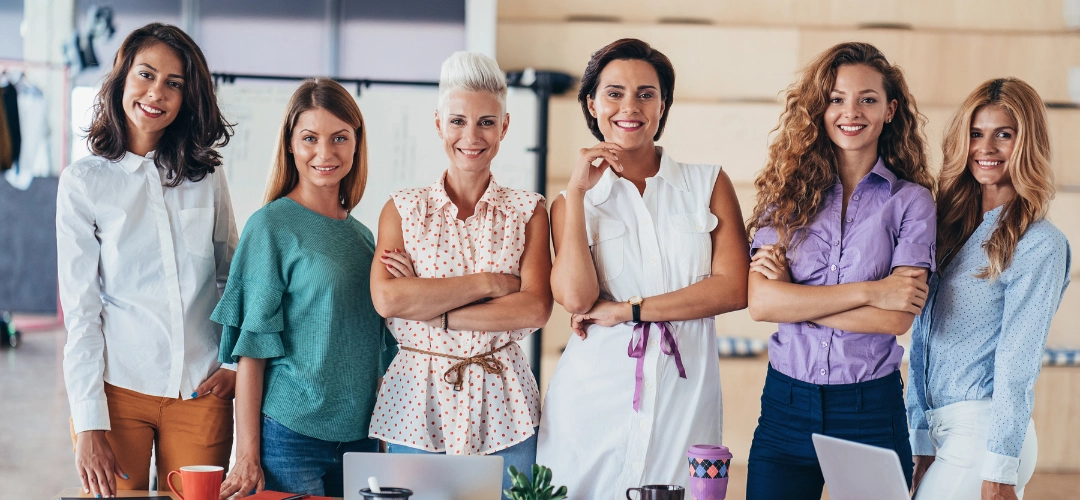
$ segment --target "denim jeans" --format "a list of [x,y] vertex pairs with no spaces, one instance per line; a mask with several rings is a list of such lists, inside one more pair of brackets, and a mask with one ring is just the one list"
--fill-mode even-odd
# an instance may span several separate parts
[[761,400],[761,414],[749,453],[747,477],[747,500],[817,500],[821,498],[824,480],[810,434],[817,433],[894,450],[898,455],[909,487],[913,470],[912,452],[909,441],[902,383],[899,371],[875,380],[852,384],[818,385],[796,380],[773,369],[770,364]]
[[[533,436],[524,441],[505,449],[489,454],[489,456],[498,456],[503,458],[502,487],[504,491],[508,490],[513,486],[507,471],[510,466],[514,466],[518,471],[524,473],[531,479],[531,473],[532,465],[535,464],[537,435],[538,428],[535,428]],[[389,453],[412,454],[446,454],[444,453],[435,453],[402,445],[387,443],[387,449]],[[503,495],[503,500],[508,500],[507,496]]]
[[262,466],[264,472],[266,489],[291,493],[338,497],[344,496],[342,454],[349,452],[379,452],[378,440],[369,438],[348,442],[330,442],[306,436],[293,431],[268,416],[263,415],[261,448]]

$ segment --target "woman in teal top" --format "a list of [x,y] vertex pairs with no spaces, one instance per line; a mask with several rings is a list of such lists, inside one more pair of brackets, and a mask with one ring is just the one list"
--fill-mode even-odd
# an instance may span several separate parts
[[223,325],[220,359],[238,363],[236,398],[237,462],[221,489],[222,497],[264,489],[316,495],[343,496],[342,454],[355,451],[378,452],[378,441],[366,437],[385,356],[392,359],[391,338],[372,304],[369,285],[370,264],[374,256],[374,240],[368,228],[348,215],[363,195],[367,174],[365,134],[362,115],[351,95],[332,79],[306,80],[290,98],[274,169],[268,184],[266,205],[248,220],[232,263],[229,283],[212,319]]

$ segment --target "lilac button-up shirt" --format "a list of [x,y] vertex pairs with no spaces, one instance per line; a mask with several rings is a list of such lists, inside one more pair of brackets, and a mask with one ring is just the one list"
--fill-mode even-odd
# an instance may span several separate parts
[[[929,190],[915,183],[898,179],[879,158],[871,171],[856,186],[849,201],[846,214],[841,216],[843,189],[838,178],[824,197],[821,210],[813,222],[795,234],[792,240],[795,246],[787,251],[792,282],[805,285],[831,285],[884,279],[897,266],[914,266],[935,270],[936,211],[933,198]],[[796,379],[815,384],[842,384],[868,381],[890,374],[899,369],[903,352],[893,335],[849,332],[807,322],[779,324],[779,330],[770,338],[769,357],[773,368]],[[771,226],[756,231],[751,248],[752,253],[765,244],[776,244],[779,236]]]

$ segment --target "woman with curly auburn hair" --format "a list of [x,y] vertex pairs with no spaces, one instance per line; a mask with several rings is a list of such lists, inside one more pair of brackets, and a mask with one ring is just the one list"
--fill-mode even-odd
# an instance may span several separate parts
[[1049,327],[1070,279],[1070,247],[1064,235],[1045,217],[1054,194],[1048,127],[1042,100],[1031,86],[1012,77],[987,81],[970,94],[946,128],[944,143],[944,164],[939,178],[938,273],[931,277],[926,309],[914,324],[907,401],[912,448],[915,455],[914,485],[917,499],[1018,499],[1033,472],[1037,456],[1037,441],[1031,416],[1036,382]]
[[805,68],[799,80],[788,89],[785,108],[764,169],[757,178],[758,201],[747,227],[753,233],[748,302],[754,320],[780,323],[769,344],[770,365],[762,397],[761,414],[749,456],[747,499],[819,499],[824,482],[810,436],[814,432],[892,449],[898,453],[909,482],[912,468],[899,369],[903,351],[894,338],[905,333],[925,302],[927,274],[934,269],[935,212],[919,114],[899,68],[889,62],[873,45],[847,42],[828,49]]

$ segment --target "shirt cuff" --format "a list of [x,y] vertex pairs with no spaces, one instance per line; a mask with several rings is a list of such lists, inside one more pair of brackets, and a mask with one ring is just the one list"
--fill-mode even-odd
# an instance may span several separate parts
[[1018,479],[1019,458],[1002,455],[988,451],[986,451],[981,474],[983,480],[1006,484],[1015,485]]
[[91,430],[103,430],[107,431],[111,430],[107,399],[92,399],[73,404],[71,409],[72,417],[72,425],[75,433]]
[[225,369],[236,372],[237,370],[237,364],[235,363],[222,363],[219,368]]
[[936,456],[936,448],[930,438],[928,429],[909,429],[909,439],[913,455],[926,456]]

